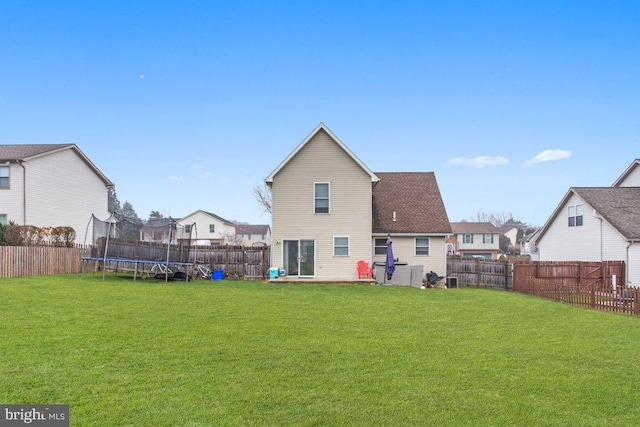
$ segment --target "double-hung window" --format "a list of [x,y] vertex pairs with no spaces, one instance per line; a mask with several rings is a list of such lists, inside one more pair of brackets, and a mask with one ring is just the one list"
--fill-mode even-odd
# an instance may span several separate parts
[[329,183],[314,183],[314,213],[318,214],[323,213],[329,213],[330,199],[329,187]]
[[468,244],[472,244],[473,242],[473,234],[464,234],[463,237],[463,243]]
[[415,241],[415,254],[416,256],[423,255],[429,255],[429,238],[416,238]]
[[0,224],[3,225],[7,225],[7,214],[0,214]]
[[568,227],[580,226],[584,225],[583,224],[583,205],[581,204],[576,205],[568,206]]
[[0,188],[7,188],[7,190],[10,186],[9,175],[10,170],[9,166],[0,166]]
[[214,233],[215,231],[215,224],[209,224],[209,231],[210,233]]
[[385,238],[376,238],[374,242],[374,254],[377,255],[386,255],[387,251],[386,240]]
[[338,237],[334,237],[334,256],[349,256],[349,237],[340,236]]
[[493,244],[494,240],[493,238],[493,234],[485,233],[487,234],[483,234],[483,243],[486,244]]

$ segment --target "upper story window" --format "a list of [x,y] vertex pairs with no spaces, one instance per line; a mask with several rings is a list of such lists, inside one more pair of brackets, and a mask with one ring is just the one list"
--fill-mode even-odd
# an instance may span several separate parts
[[349,254],[349,237],[334,237],[334,256],[348,256]]
[[374,242],[374,254],[377,255],[386,255],[387,251],[386,240],[385,238],[376,238]]
[[9,172],[10,170],[9,166],[0,166],[0,188],[9,188]]
[[493,234],[490,234],[486,233],[488,234],[483,234],[483,243],[486,244],[492,244],[494,243]]
[[429,238],[416,238],[415,241],[415,254],[416,256],[421,255],[429,255]]
[[329,213],[329,183],[314,183],[314,213]]
[[463,237],[463,243],[468,244],[472,244],[473,242],[473,234],[464,234]]
[[214,233],[215,231],[215,224],[209,224],[209,231],[210,233]]
[[190,224],[188,224],[184,226],[184,231],[186,234],[190,234],[191,233],[191,229],[192,225]]
[[0,224],[5,225],[7,225],[7,214],[0,214]]
[[583,224],[583,205],[581,204],[576,205],[568,206],[568,227],[580,226],[584,225]]

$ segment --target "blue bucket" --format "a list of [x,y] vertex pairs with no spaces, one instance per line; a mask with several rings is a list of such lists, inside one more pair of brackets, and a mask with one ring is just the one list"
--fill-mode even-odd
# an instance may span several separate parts
[[214,270],[212,276],[212,280],[222,280],[224,277],[224,270]]

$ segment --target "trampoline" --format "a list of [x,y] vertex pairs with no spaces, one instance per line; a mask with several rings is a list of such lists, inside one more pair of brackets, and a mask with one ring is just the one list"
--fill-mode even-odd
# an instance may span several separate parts
[[[144,242],[139,240],[121,239],[118,223],[127,220],[113,212],[107,219],[103,221],[92,215],[87,226],[86,237],[90,234],[89,229],[92,225],[92,235],[91,254],[82,254],[82,267],[81,274],[85,273],[85,263],[94,262],[94,273],[96,266],[102,265],[103,279],[104,281],[106,269],[117,271],[133,271],[135,282],[140,272],[146,272],[149,265],[151,271],[156,270],[162,272],[166,281],[178,275],[185,280],[189,280],[188,268],[194,265],[189,259],[191,244],[191,233],[193,226],[180,226],[174,218],[168,218],[161,234],[164,237],[161,242]],[[85,241],[84,248],[88,247]]]

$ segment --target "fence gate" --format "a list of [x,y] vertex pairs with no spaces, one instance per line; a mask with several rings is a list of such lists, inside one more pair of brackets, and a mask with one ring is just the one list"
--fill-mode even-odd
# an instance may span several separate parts
[[458,286],[477,287],[486,287],[507,290],[513,290],[512,262],[508,261],[463,257],[448,257],[447,262],[447,277],[453,277],[457,278]]

